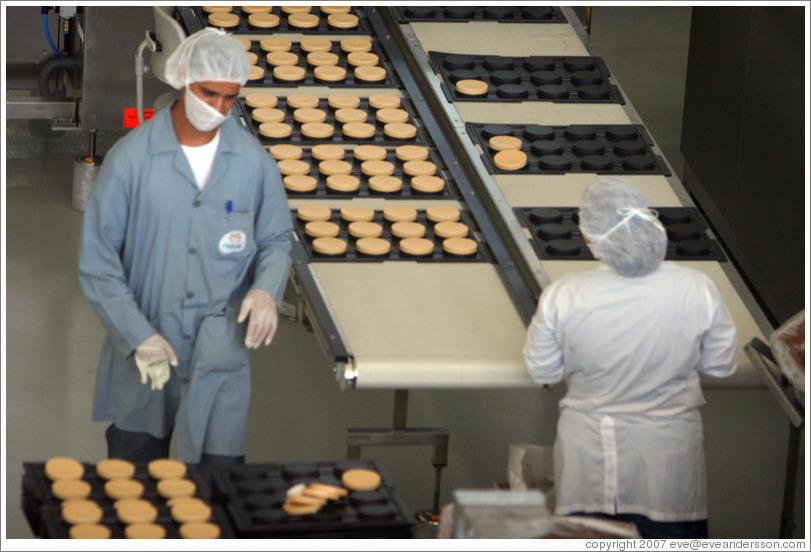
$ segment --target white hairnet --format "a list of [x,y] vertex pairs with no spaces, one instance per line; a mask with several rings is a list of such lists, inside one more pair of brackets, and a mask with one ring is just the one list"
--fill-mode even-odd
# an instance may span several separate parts
[[585,190],[579,213],[579,227],[582,234],[592,242],[589,246],[593,254],[621,275],[631,277],[640,276],[650,273],[658,268],[666,254],[667,238],[664,228],[654,212],[648,208],[649,200],[638,188],[629,182],[618,178],[605,178]]
[[241,86],[247,82],[250,69],[250,64],[243,45],[229,34],[219,29],[205,28],[185,38],[167,60],[165,69],[167,82],[177,90],[195,82],[212,81],[237,83]]

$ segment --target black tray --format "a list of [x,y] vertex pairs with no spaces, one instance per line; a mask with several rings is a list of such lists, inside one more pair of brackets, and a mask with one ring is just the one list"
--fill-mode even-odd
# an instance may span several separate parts
[[[274,464],[257,464],[231,468],[225,467],[213,470],[213,486],[215,493],[230,515],[234,530],[238,538],[411,538],[413,525],[411,513],[403,501],[395,495],[392,479],[383,467],[373,461],[330,462]],[[281,509],[288,489],[298,483],[320,482],[340,486],[342,472],[354,468],[366,468],[380,472],[382,483],[376,491],[356,492],[350,491],[349,495],[337,501],[331,501],[315,514],[300,516],[289,516]]]
[[371,52],[377,55],[379,59],[378,65],[386,70],[385,80],[372,82],[355,79],[353,71],[354,67],[348,64],[347,59],[348,53],[343,51],[340,46],[340,40],[335,40],[332,45],[330,52],[339,56],[338,66],[346,69],[346,78],[341,82],[329,81],[323,81],[315,78],[314,67],[308,64],[306,60],[308,53],[301,50],[301,42],[292,42],[290,53],[294,53],[300,57],[297,66],[305,68],[305,77],[299,81],[287,81],[275,79],[272,74],[273,66],[269,67],[266,58],[267,53],[260,48],[260,41],[252,41],[250,51],[258,55],[257,65],[265,69],[265,78],[261,81],[250,81],[244,86],[251,87],[283,87],[322,86],[332,88],[402,88],[383,50],[375,40],[371,40],[372,44]]
[[356,138],[344,137],[341,131],[342,123],[335,121],[335,109],[328,106],[328,98],[320,98],[317,108],[326,112],[326,118],[325,122],[335,127],[335,132],[331,138],[310,138],[301,134],[301,124],[293,120],[293,108],[287,108],[287,98],[279,96],[276,108],[286,112],[284,122],[292,126],[291,136],[284,138],[271,138],[264,136],[259,133],[260,124],[251,117],[252,108],[246,104],[244,97],[239,97],[235,103],[242,112],[246,124],[254,136],[264,145],[270,145],[282,143],[292,143],[300,145],[309,144],[315,145],[321,143],[352,144],[372,144],[384,146],[397,146],[406,144],[427,145],[423,127],[417,120],[415,111],[409,100],[402,98],[400,109],[407,111],[410,117],[407,122],[417,127],[417,134],[411,138],[399,139],[390,137],[384,134],[384,125],[377,122],[375,116],[374,109],[369,106],[367,98],[361,98],[358,109],[367,111],[367,122],[376,126],[375,134],[368,138]]
[[445,186],[442,191],[434,193],[427,193],[413,190],[410,185],[410,176],[404,175],[403,168],[404,162],[396,158],[394,149],[387,150],[386,160],[394,165],[395,169],[394,176],[402,179],[403,185],[401,191],[390,193],[378,192],[369,188],[369,176],[361,174],[361,161],[354,159],[351,149],[347,149],[344,160],[354,165],[351,174],[360,179],[360,185],[358,190],[354,192],[341,192],[329,189],[326,184],[326,177],[318,171],[318,165],[320,161],[312,158],[311,147],[302,147],[303,153],[301,160],[310,163],[310,170],[308,174],[317,180],[316,190],[309,192],[299,192],[286,190],[289,199],[317,198],[328,199],[344,199],[356,197],[378,197],[388,199],[458,199],[459,195],[447,170],[442,163],[436,151],[430,148],[428,160],[437,166],[437,176],[445,180]]
[[[520,223],[530,231],[531,237],[530,241],[538,257],[547,260],[594,260],[577,226],[579,209],[575,207],[524,207],[514,209]],[[723,262],[727,260],[718,243],[706,235],[707,226],[697,209],[690,207],[660,207],[655,209],[669,236],[665,260],[710,260]]]
[[[578,173],[617,174],[652,174],[671,175],[664,160],[652,151],[653,142],[643,125],[580,125],[558,126],[466,123],[467,132],[483,151],[482,159],[491,174],[555,174]],[[493,160],[494,151],[489,148],[489,139],[496,135],[508,135],[522,139],[522,150],[527,156],[527,165],[522,169],[511,171],[498,169]],[[594,154],[600,148],[603,154]]]
[[[370,34],[371,32],[367,22],[365,16],[358,12],[357,8],[352,7],[350,12],[359,18],[358,27],[347,29],[331,27],[327,22],[327,14],[321,14],[319,6],[312,6],[311,13],[320,17],[320,21],[317,27],[305,29],[288,25],[288,15],[281,12],[280,6],[274,6],[270,12],[280,17],[280,24],[274,28],[264,28],[254,27],[248,24],[248,18],[250,14],[243,14],[240,6],[233,6],[232,13],[240,16],[240,21],[238,26],[234,28],[226,28],[225,30],[234,34],[263,34],[290,33],[313,34]],[[200,7],[192,7],[193,11],[199,25],[208,26],[208,14]]]
[[382,238],[388,240],[391,244],[391,251],[386,255],[376,256],[369,256],[358,252],[355,247],[357,239],[348,233],[348,223],[340,218],[340,209],[332,209],[332,215],[330,221],[338,225],[340,229],[338,237],[347,242],[347,252],[343,255],[325,255],[314,251],[312,247],[313,238],[306,235],[305,230],[306,221],[299,219],[294,208],[291,213],[298,239],[305,245],[309,259],[314,262],[324,261],[329,262],[373,262],[396,261],[437,262],[493,262],[491,253],[483,240],[478,235],[480,230],[466,210],[461,208],[459,222],[468,226],[469,230],[468,238],[475,240],[478,245],[476,253],[469,256],[450,255],[442,250],[442,238],[434,236],[434,222],[427,220],[426,209],[416,209],[418,218],[414,221],[426,227],[425,238],[434,241],[434,250],[432,254],[423,256],[414,256],[401,252],[398,246],[400,238],[393,236],[391,232],[392,223],[384,219],[382,210],[375,210],[374,222],[380,224],[383,228]]
[[567,19],[560,8],[556,7],[534,6],[461,6],[425,6],[391,7],[398,23],[406,23],[414,21],[449,22],[465,22],[476,20],[516,23],[520,22],[533,23],[568,23]]
[[[448,101],[487,101],[508,102],[545,101],[569,103],[625,103],[619,88],[609,81],[610,71],[602,58],[583,56],[498,56],[453,54],[431,51],[429,57],[432,66],[443,78],[442,88]],[[485,82],[489,85],[486,95],[478,96],[466,95],[457,91],[455,83],[463,79],[473,79]]]

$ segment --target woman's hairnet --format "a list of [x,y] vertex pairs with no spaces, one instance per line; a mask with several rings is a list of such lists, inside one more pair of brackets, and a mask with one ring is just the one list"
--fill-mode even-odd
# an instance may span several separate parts
[[582,234],[592,242],[589,246],[593,254],[621,275],[629,277],[643,276],[657,269],[665,257],[667,244],[666,233],[655,212],[647,208],[649,200],[638,188],[629,182],[618,178],[605,178],[585,190],[579,213],[579,227]]
[[212,81],[237,83],[241,86],[247,82],[250,69],[250,64],[243,45],[229,34],[219,29],[205,28],[185,38],[167,60],[165,69],[167,82],[177,90],[195,82]]

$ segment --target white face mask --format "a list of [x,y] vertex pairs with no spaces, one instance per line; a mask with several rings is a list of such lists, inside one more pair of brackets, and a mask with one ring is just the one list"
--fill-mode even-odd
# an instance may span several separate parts
[[186,117],[193,126],[201,131],[209,131],[213,130],[219,126],[227,119],[228,115],[224,115],[206,103],[192,92],[187,84],[184,104]]

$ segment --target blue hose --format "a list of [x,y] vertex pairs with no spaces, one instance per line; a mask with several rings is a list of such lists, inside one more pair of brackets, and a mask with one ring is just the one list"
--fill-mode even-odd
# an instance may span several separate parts
[[56,46],[52,40],[48,27],[47,14],[42,14],[44,30],[49,44],[59,57],[66,57],[67,54],[59,51]]

